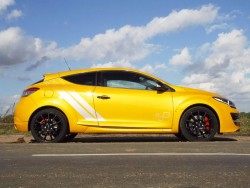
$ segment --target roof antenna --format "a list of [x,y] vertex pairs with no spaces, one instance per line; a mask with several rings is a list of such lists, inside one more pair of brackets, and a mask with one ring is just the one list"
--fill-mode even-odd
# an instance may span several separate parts
[[64,59],[64,60],[69,70],[70,72],[71,70],[65,58]]
[[14,114],[15,103],[14,101],[12,108],[12,114]]

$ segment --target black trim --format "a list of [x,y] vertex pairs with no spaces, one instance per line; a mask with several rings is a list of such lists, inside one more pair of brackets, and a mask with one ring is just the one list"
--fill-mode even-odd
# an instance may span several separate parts
[[233,120],[235,125],[238,126],[240,126],[240,114],[238,113],[231,113],[232,120]]

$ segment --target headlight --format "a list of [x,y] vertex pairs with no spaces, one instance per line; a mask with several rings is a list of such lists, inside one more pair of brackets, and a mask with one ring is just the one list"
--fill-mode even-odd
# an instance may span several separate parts
[[231,101],[227,99],[219,97],[213,97],[214,99],[218,101],[226,104],[233,108],[236,108],[236,105]]

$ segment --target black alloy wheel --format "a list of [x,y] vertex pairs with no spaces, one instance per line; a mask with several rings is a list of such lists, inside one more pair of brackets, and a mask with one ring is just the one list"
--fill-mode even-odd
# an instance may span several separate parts
[[63,113],[58,110],[52,108],[48,108],[40,111],[35,114],[32,119],[31,122],[30,129],[31,127],[31,132],[33,136],[37,142],[59,142],[63,141],[68,131],[68,123],[67,119]]
[[196,106],[189,109],[184,113],[181,119],[180,124],[180,132],[183,137],[188,141],[209,141],[213,139],[215,134],[218,132],[219,124],[218,126],[218,121],[216,115],[209,109],[205,107],[200,106]]

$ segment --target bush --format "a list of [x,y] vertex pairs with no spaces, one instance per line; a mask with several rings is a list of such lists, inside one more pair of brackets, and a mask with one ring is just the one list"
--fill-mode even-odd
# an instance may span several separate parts
[[14,121],[14,116],[12,115],[8,115],[4,117],[1,117],[0,122],[5,123],[13,123]]

